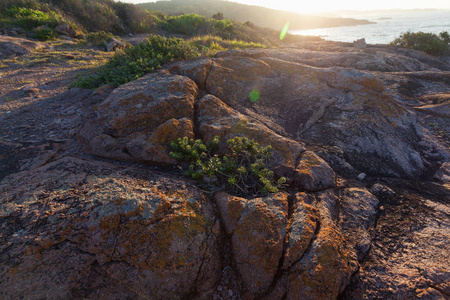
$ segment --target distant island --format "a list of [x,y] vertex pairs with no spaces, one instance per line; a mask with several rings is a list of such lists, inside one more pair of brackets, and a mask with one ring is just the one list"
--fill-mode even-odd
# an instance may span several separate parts
[[243,4],[221,0],[173,0],[169,1],[160,1],[149,3],[142,3],[137,5],[147,9],[158,11],[172,15],[194,13],[208,17],[212,17],[215,14],[222,13],[224,18],[243,23],[248,21],[258,26],[279,30],[289,21],[291,30],[298,30],[320,28],[345,26],[364,25],[374,23],[367,20],[363,20],[348,18],[339,18],[315,16],[277,10],[262,7]]

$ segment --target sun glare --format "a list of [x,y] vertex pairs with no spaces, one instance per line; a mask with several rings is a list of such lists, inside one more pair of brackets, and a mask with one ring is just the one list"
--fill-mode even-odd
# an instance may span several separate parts
[[446,0],[431,0],[427,1],[417,0],[401,0],[397,1],[387,0],[380,0],[371,2],[356,0],[343,0],[339,1],[329,0],[301,1],[281,0],[277,1],[267,0],[228,0],[228,1],[244,3],[250,5],[254,5],[294,12],[313,13],[326,12],[344,10],[362,10],[403,9],[426,8],[450,8],[450,1]]

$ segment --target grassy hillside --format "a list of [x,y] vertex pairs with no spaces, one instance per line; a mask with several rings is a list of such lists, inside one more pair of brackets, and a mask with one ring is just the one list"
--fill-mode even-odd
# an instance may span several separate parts
[[145,8],[160,11],[170,15],[184,14],[189,13],[194,13],[208,17],[212,17],[215,14],[222,13],[224,17],[234,21],[243,23],[249,21],[257,26],[271,28],[277,30],[281,30],[286,23],[290,22],[290,29],[305,29],[365,24],[369,21],[346,18],[330,18],[304,15],[277,10],[220,0],[172,0],[170,1],[158,1],[154,3],[143,3],[137,5]]
[[158,22],[165,17],[165,14],[152,11],[148,11],[134,5],[110,0],[92,0],[88,1],[82,0],[0,0],[0,16],[1,22],[5,25],[18,26],[26,30],[31,30],[36,27],[44,25],[48,28],[51,29],[62,23],[69,23],[80,32],[97,32],[101,31],[110,32],[116,34],[124,34],[129,32],[140,33],[148,33],[154,31],[158,28]]
[[[279,45],[279,30],[275,31],[261,28],[250,22],[233,22],[218,15],[214,18],[191,14],[169,16],[164,13],[153,10],[149,10],[137,5],[107,0],[3,0],[0,3],[0,22],[5,27],[18,31],[20,36],[25,36],[41,40],[45,40],[53,38],[58,35],[54,32],[55,27],[61,24],[68,24],[75,29],[80,36],[92,32],[104,32],[119,35],[124,35],[130,33],[167,34],[180,34],[188,37],[199,36],[216,36],[222,39],[243,41],[250,43],[261,43],[268,46],[274,46]],[[284,43],[297,38],[288,36],[284,39]]]

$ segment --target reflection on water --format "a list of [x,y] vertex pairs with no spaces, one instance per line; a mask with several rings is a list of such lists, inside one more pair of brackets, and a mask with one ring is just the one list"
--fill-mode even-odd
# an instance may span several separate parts
[[431,10],[427,11],[395,12],[381,14],[366,14],[350,15],[342,16],[351,18],[364,19],[377,23],[371,24],[354,26],[327,28],[307,30],[297,30],[289,31],[289,33],[303,35],[309,35],[320,36],[327,40],[350,42],[361,38],[365,38],[367,43],[374,44],[388,44],[396,38],[402,33],[409,31],[416,32],[421,31],[435,33],[437,34],[443,31],[450,31],[450,10]]

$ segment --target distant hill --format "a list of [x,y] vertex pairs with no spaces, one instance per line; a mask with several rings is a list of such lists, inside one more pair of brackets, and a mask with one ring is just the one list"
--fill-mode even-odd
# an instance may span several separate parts
[[142,3],[137,5],[144,8],[158,11],[173,15],[179,14],[194,13],[208,17],[211,17],[219,12],[222,13],[225,18],[242,23],[249,21],[258,26],[281,30],[286,23],[290,22],[290,29],[296,29],[294,30],[357,25],[371,23],[366,20],[360,20],[348,18],[336,18],[312,16],[255,6],[220,0],[172,0],[170,1],[159,1],[152,3]]

